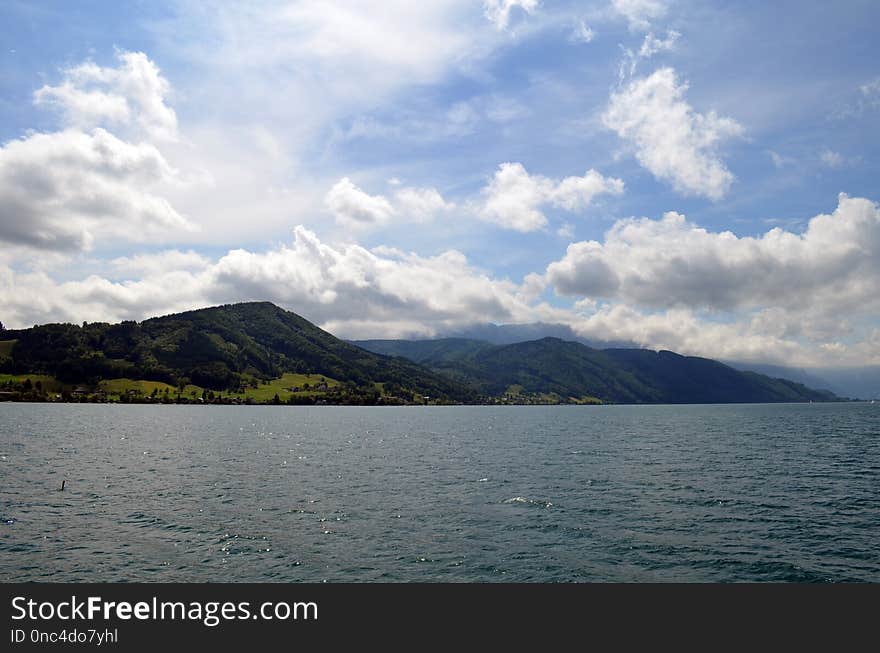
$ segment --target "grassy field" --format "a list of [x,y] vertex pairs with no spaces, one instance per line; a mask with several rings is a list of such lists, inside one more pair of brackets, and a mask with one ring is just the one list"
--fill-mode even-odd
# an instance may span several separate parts
[[[289,389],[296,386],[301,390],[295,396],[314,396],[323,394],[323,391],[316,391],[312,388],[323,380],[329,388],[339,385],[337,381],[315,373],[311,375],[286,373],[281,378],[272,380],[267,383],[257,381],[258,387],[248,387],[245,392],[214,391],[215,395],[243,400],[251,399],[256,402],[264,402],[271,401],[277,392],[281,401],[285,401],[293,394]],[[171,397],[177,398],[177,387],[165,383],[122,378],[102,381],[100,386],[109,395],[122,395],[131,390],[139,391],[142,396],[150,396],[155,388],[159,397],[164,395],[166,388]],[[189,399],[202,397],[204,388],[190,384],[182,391],[182,396]],[[309,390],[302,389],[305,384],[310,386]]]
[[[169,396],[176,397],[178,392],[177,387],[162,382],[139,380],[135,380],[124,378],[120,378],[101,381],[99,385],[101,389],[109,395],[121,395],[133,390],[138,392],[144,396],[150,396],[155,388],[157,395],[164,395],[167,389]],[[186,386],[181,395],[191,398],[194,391],[197,397],[201,397],[203,390],[201,387],[190,384]]]
[[[258,402],[271,401],[277,393],[281,401],[285,401],[293,395],[289,388],[296,387],[300,389],[295,396],[311,396],[322,395],[325,391],[317,391],[313,388],[323,380],[329,388],[338,386],[340,382],[319,374],[303,374],[285,373],[281,378],[272,380],[267,383],[260,382],[257,388],[249,388],[243,393],[224,393],[224,396],[236,397],[242,399],[250,398]],[[302,388],[307,384],[311,387],[307,391]]]
[[[325,391],[314,389],[317,385],[323,382],[330,388],[338,386],[339,382],[331,378],[318,374],[300,374],[286,373],[280,378],[268,382],[254,381],[259,385],[255,388],[249,386],[244,393],[214,391],[214,395],[243,400],[252,400],[259,403],[272,401],[277,393],[281,401],[287,401],[294,393],[289,389],[296,387],[300,390],[294,394],[298,397],[323,395]],[[118,378],[105,380],[99,382],[99,389],[107,394],[111,400],[117,400],[121,396],[133,391],[143,397],[150,397],[155,389],[158,400],[165,396],[166,390],[171,399],[177,399],[178,387],[163,382]],[[9,381],[20,383],[29,378],[34,385],[39,380],[45,392],[59,393],[65,390],[72,391],[75,386],[58,382],[51,376],[32,374],[18,375],[0,374],[0,385]],[[202,398],[204,388],[189,383],[180,394],[188,400]],[[309,384],[309,389],[304,389],[305,384]]]
[[595,397],[585,395],[580,397],[562,397],[555,393],[524,393],[521,385],[511,385],[506,390],[504,396],[509,400],[517,402],[547,404],[568,403],[586,405],[603,404],[602,400]]
[[19,383],[23,382],[27,379],[30,379],[32,384],[36,384],[39,380],[45,392],[60,392],[65,389],[70,389],[70,386],[60,383],[53,376],[34,374],[15,375],[7,374],[0,374],[0,384],[4,384],[9,381]]

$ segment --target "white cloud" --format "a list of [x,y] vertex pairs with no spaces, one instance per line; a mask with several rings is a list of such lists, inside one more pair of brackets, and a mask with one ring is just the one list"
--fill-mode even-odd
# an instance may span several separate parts
[[522,232],[528,232],[543,228],[547,223],[546,217],[538,208],[546,199],[552,190],[552,182],[543,178],[530,176],[520,163],[502,163],[483,193],[487,197],[480,213],[483,218],[509,228]]
[[597,195],[604,194],[621,195],[624,190],[624,184],[622,180],[603,176],[592,168],[583,177],[570,176],[561,180],[549,191],[548,199],[551,204],[571,212],[581,211],[587,207]]
[[661,52],[672,51],[681,35],[676,30],[668,30],[665,40],[655,37],[653,33],[648,33],[645,37],[641,46],[638,52],[639,58],[650,58]]
[[612,0],[611,5],[614,11],[626,19],[631,30],[646,30],[650,28],[651,22],[664,16],[668,7],[668,2],[665,0]]
[[[517,231],[528,232],[543,228],[548,222],[541,208],[547,205],[571,212],[580,212],[587,208],[596,196],[603,194],[621,195],[625,186],[620,179],[605,177],[593,169],[581,177],[572,176],[556,180],[537,175],[530,175],[520,163],[505,163],[500,165],[490,182],[481,191],[481,200],[467,202],[465,207],[483,219]],[[337,182],[325,196],[325,206],[334,216],[339,224],[364,227],[388,224],[392,219],[404,222],[427,222],[442,214],[447,214],[456,208],[455,203],[447,201],[436,188],[399,187],[390,199],[382,195],[370,195],[355,185],[346,177]]]
[[52,133],[34,133],[22,139],[8,142],[0,150],[0,239],[13,244],[49,250],[76,250],[89,249],[97,237],[142,241],[155,238],[162,239],[193,228],[191,223],[177,212],[166,199],[150,190],[162,185],[176,182],[176,172],[155,147],[147,143],[133,144],[122,141],[103,129],[96,129],[89,133],[70,130]]
[[635,75],[639,62],[650,58],[659,53],[673,51],[681,33],[673,30],[669,30],[665,39],[658,38],[651,32],[647,33],[638,51],[627,48],[623,49],[623,56],[618,69],[618,80],[621,84],[626,79]]
[[64,114],[65,119],[68,124],[78,126],[83,124],[90,125],[104,121],[117,124],[129,122],[131,113],[128,103],[124,97],[100,91],[86,91],[76,88],[71,82],[67,81],[60,85],[52,87],[44,86],[34,92],[34,102],[38,105],[53,106],[59,108]]
[[811,218],[804,233],[796,234],[776,227],[760,237],[739,237],[730,232],[713,233],[693,224],[677,213],[667,212],[661,220],[631,219],[618,221],[606,235],[604,242],[586,241],[571,244],[562,259],[549,265],[545,276],[560,294],[601,298],[656,309],[684,307],[720,311],[760,310],[771,306],[795,313],[832,316],[862,314],[880,309],[880,295],[875,291],[880,283],[880,208],[869,200],[841,195],[836,211]]
[[[381,247],[371,251],[357,245],[333,246],[322,242],[314,233],[297,226],[292,244],[265,252],[232,250],[215,262],[200,262],[189,256],[162,254],[152,260],[166,265],[148,266],[142,279],[117,282],[95,275],[82,280],[57,283],[44,273],[21,273],[0,265],[0,310],[7,326],[26,326],[51,320],[81,321],[135,319],[213,304],[252,300],[269,300],[286,307],[344,337],[397,336],[432,333],[480,321],[528,321],[538,314],[518,295],[520,288],[510,281],[494,279],[472,266],[462,253],[451,250],[429,258]],[[120,265],[133,269],[128,261]]]
[[[386,224],[394,218],[407,222],[428,222],[437,215],[452,210],[455,205],[446,201],[436,188],[399,187],[393,195],[393,203],[383,195],[370,195],[344,177],[337,182],[325,195],[324,204],[339,224],[349,227],[359,227],[378,226]],[[392,186],[399,186],[401,182],[395,179]]]
[[142,242],[177,239],[198,229],[169,200],[167,195],[189,187],[189,179],[180,173],[154,143],[159,142],[163,148],[176,145],[176,113],[165,102],[171,88],[155,64],[141,52],[118,52],[119,67],[100,67],[90,61],[64,70],[60,85],[45,85],[34,93],[34,104],[58,109],[63,129],[53,132],[32,132],[0,146],[0,240],[28,249],[68,252],[91,249],[95,242],[130,241]]
[[[582,337],[598,341],[619,341],[632,342],[653,350],[668,350],[687,355],[703,356],[716,359],[772,362],[785,365],[804,365],[831,361],[837,364],[846,359],[839,356],[822,357],[793,336],[764,331],[759,321],[747,318],[731,322],[713,321],[690,309],[672,309],[662,312],[643,312],[623,303],[609,306],[603,306],[572,322],[571,328]],[[584,307],[590,311],[589,303]]]
[[517,7],[527,14],[533,14],[537,9],[539,5],[539,0],[483,0],[485,15],[493,24],[497,30],[506,30],[509,24],[512,10]]
[[510,282],[493,280],[473,268],[462,254],[453,250],[430,258],[386,249],[374,253],[356,245],[333,247],[322,242],[312,233],[302,228],[296,228],[294,245],[264,254],[235,251],[220,260],[213,271],[215,284],[239,296],[245,287],[257,297],[269,298],[300,309],[307,316],[323,324],[331,322],[345,332],[344,324],[353,320],[362,328],[371,322],[374,329],[396,331],[403,325],[419,324],[420,329],[469,321],[475,315],[496,319],[510,319],[523,311],[512,296],[517,287]]
[[374,196],[368,194],[352,183],[349,178],[344,177],[335,184],[328,192],[325,197],[325,206],[334,216],[337,222],[344,225],[355,226],[383,223],[389,220],[394,215],[394,210],[386,198],[380,195]]
[[176,137],[177,121],[175,111],[165,103],[170,91],[170,84],[161,74],[158,66],[142,52],[118,52],[119,68],[101,67],[89,62],[65,70],[62,82],[55,86],[45,85],[34,93],[34,103],[56,107],[61,111],[69,127],[86,128],[107,123],[117,126],[133,123],[151,138],[167,139]]
[[714,112],[698,114],[684,98],[688,87],[686,83],[679,84],[674,69],[661,68],[648,77],[635,80],[624,88],[612,94],[608,108],[602,117],[603,124],[634,145],[638,161],[657,177],[671,182],[676,190],[686,195],[701,195],[716,200],[725,195],[734,178],[716,153],[717,144],[725,138],[741,135],[743,128],[734,119],[718,117]]
[[537,175],[530,175],[521,163],[502,163],[489,184],[481,191],[485,199],[479,210],[480,216],[487,220],[508,228],[523,232],[536,231],[546,226],[547,219],[540,209],[542,205],[548,204],[572,212],[584,210],[598,194],[622,194],[625,185],[621,180],[603,176],[595,170],[590,170],[582,177],[567,177],[559,181]]
[[414,188],[409,187],[398,190],[394,195],[398,213],[405,216],[409,221],[418,222],[426,222],[432,219],[438,214],[452,210],[455,205],[445,201],[441,194],[434,188]]

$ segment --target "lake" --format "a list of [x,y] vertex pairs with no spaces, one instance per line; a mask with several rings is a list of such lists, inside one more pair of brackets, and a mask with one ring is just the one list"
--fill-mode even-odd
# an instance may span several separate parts
[[880,581],[880,406],[867,403],[679,406],[413,407],[402,408],[91,405],[0,403],[0,573],[5,581],[99,582],[296,581],[558,582]]

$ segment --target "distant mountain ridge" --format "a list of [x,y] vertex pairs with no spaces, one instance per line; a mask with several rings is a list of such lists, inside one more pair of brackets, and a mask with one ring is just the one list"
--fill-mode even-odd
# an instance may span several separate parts
[[[776,378],[781,378],[803,384],[808,387],[829,390],[839,396],[866,399],[880,399],[880,365],[849,367],[820,366],[804,368],[756,361],[726,360],[719,361],[741,371],[750,371]],[[634,349],[645,348],[638,343],[617,339],[594,339],[582,337],[567,324],[536,322],[524,324],[503,324],[481,323],[439,334],[438,339],[461,338],[479,340],[498,345],[512,344],[548,337],[556,337],[564,340],[579,342],[595,349],[620,348]]]
[[705,358],[682,356],[673,352],[638,349],[594,349],[580,343],[548,337],[537,340],[501,345],[461,338],[410,341],[398,340],[377,340],[355,341],[357,345],[377,353],[404,357],[457,380],[474,385],[480,392],[490,395],[504,394],[512,386],[518,386],[523,392],[535,394],[553,394],[569,398],[593,397],[604,402],[635,403],[718,403],[741,402],[818,401],[833,400],[837,398],[832,392],[811,389],[800,383],[737,370],[725,364]]
[[795,368],[778,365],[736,361],[724,361],[736,369],[749,370],[771,376],[778,376],[802,383],[810,387],[827,389],[840,396],[864,399],[880,399],[880,365],[853,367]]
[[551,337],[501,345],[465,338],[412,341],[393,340],[348,342],[339,339],[296,314],[266,302],[251,302],[206,308],[134,322],[117,323],[51,324],[0,332],[0,372],[9,375],[37,374],[70,384],[89,384],[92,389],[109,380],[138,380],[159,382],[182,388],[190,384],[203,390],[231,391],[278,379],[285,374],[324,375],[334,382],[324,390],[328,401],[355,403],[412,402],[467,403],[675,403],[817,401],[838,399],[833,393],[811,389],[799,383],[739,370],[709,359],[632,348],[596,349],[577,342]]

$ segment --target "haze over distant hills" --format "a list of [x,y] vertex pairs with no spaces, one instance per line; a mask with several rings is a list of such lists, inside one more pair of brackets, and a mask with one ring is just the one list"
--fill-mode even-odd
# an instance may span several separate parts
[[880,366],[825,368],[796,368],[777,365],[736,361],[724,361],[739,370],[749,370],[772,376],[785,378],[802,383],[810,387],[828,389],[840,396],[861,399],[880,399]]

